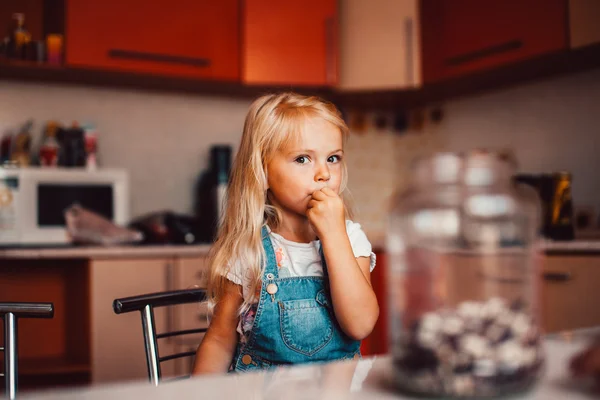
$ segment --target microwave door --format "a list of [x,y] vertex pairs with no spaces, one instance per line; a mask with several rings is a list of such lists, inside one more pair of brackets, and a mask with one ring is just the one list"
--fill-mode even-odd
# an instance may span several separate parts
[[66,229],[65,210],[74,204],[78,204],[113,221],[115,213],[113,195],[114,186],[109,183],[78,184],[70,183],[40,183],[36,185],[36,195],[37,203],[35,221],[35,229],[24,232],[24,241],[28,243],[35,243],[53,245],[66,244],[70,242]]

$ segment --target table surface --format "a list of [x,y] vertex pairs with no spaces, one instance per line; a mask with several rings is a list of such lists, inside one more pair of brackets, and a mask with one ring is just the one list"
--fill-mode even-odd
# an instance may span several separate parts
[[[409,399],[409,397],[395,393],[389,389],[390,356],[367,357],[357,361],[336,362],[325,364],[288,367],[262,372],[239,374],[225,374],[199,377],[163,384],[158,387],[153,387],[147,382],[136,382],[112,385],[31,393],[22,393],[21,398],[42,400],[59,399],[63,400],[76,399],[96,400],[105,399],[141,399],[145,400],[168,399],[269,399]],[[591,335],[589,331],[574,336],[556,335],[546,337],[545,342],[547,361],[543,378],[535,388],[526,394],[510,399],[563,400],[579,400],[600,398],[590,392],[589,382],[576,381],[570,377],[567,368],[570,358],[588,344]]]

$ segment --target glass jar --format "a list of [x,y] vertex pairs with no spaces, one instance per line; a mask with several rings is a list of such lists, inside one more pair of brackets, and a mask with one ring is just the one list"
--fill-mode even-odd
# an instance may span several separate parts
[[537,303],[536,242],[540,219],[540,204],[534,191],[513,184],[514,164],[497,154],[483,151],[475,151],[466,154],[440,153],[418,161],[413,168],[412,181],[405,192],[395,197],[388,230],[387,249],[390,262],[389,290],[390,296],[389,314],[390,344],[394,368],[394,383],[400,390],[425,397],[491,397],[525,391],[535,383],[541,373],[544,359],[538,324]]

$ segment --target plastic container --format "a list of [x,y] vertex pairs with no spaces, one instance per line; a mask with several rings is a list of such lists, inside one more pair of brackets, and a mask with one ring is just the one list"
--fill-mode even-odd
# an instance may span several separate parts
[[534,192],[513,184],[514,165],[496,154],[482,151],[465,154],[440,153],[418,161],[413,168],[412,181],[406,191],[395,198],[389,226],[387,248],[390,261],[389,291],[390,295],[389,323],[394,383],[398,390],[425,397],[494,397],[526,391],[534,385],[543,370],[544,358],[541,346],[537,304],[538,292],[536,265],[536,246],[540,217],[540,203]]

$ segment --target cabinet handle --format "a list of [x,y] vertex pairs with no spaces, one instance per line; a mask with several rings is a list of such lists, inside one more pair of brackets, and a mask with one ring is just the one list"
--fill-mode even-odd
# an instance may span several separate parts
[[210,59],[204,58],[198,58],[155,53],[143,52],[119,49],[110,49],[107,55],[111,58],[120,59],[144,61],[157,62],[173,64],[177,64],[203,68],[209,67],[211,63]]
[[474,61],[492,56],[517,50],[523,46],[523,40],[511,40],[504,43],[487,47],[482,49],[452,57],[445,60],[446,66],[459,66]]
[[[174,285],[174,271],[173,260],[166,261],[165,270],[166,277],[165,275],[166,285],[167,291],[175,290]],[[170,332],[174,331],[175,323],[175,317],[174,313],[173,306],[168,306],[170,307],[166,307],[166,314],[167,324],[166,331]],[[174,339],[172,337],[168,337],[166,341],[170,342]]]
[[405,82],[407,85],[414,86],[415,84],[414,69],[414,48],[413,44],[414,28],[414,23],[413,18],[406,17],[404,21],[406,57]]
[[566,282],[572,279],[572,274],[564,272],[544,272],[543,275],[544,280],[554,282]]
[[335,21],[334,17],[329,17],[325,19],[325,26],[326,64],[326,82],[333,85],[336,81],[336,71],[335,48]]

